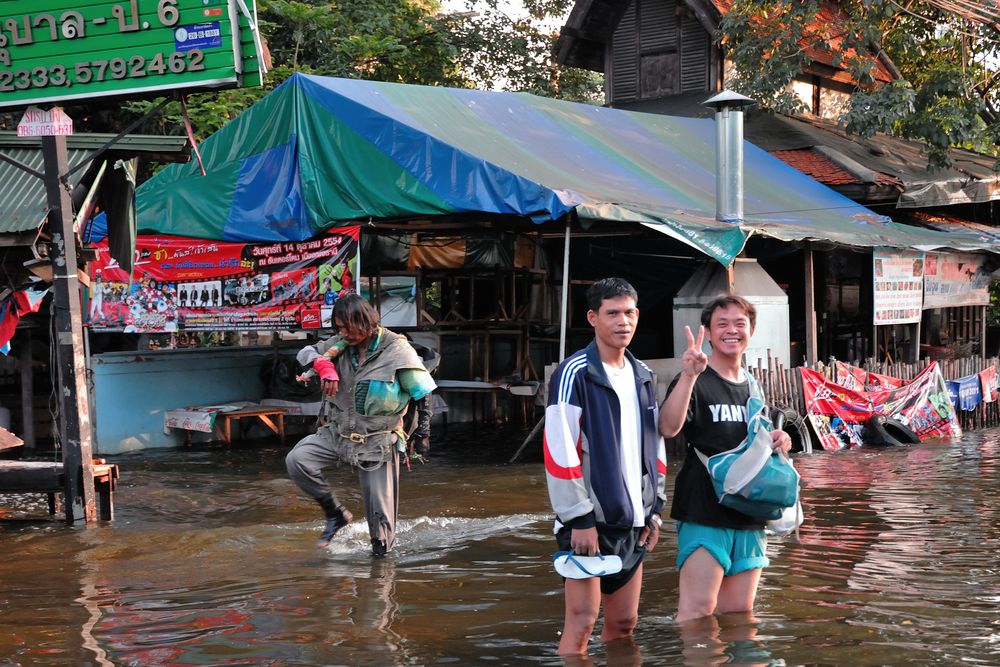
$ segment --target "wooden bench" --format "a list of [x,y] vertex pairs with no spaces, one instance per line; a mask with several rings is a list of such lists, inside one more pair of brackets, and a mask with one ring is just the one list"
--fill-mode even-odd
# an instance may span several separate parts
[[241,421],[245,418],[256,418],[279,437],[280,444],[284,447],[285,441],[284,418],[287,411],[285,408],[269,406],[254,406],[227,412],[220,412],[215,418],[215,434],[228,445],[232,445],[232,422],[237,422],[238,435],[241,439],[245,437],[249,424]]
[[0,427],[0,450],[9,449],[23,446],[24,442],[18,437],[3,427]]
[[237,438],[243,439],[254,418],[279,437],[281,445],[285,445],[285,430],[284,417],[289,411],[286,407],[250,404],[242,407],[236,405],[198,406],[165,411],[164,424],[166,429],[180,429],[184,431],[184,444],[191,445],[194,432],[211,433],[215,439],[231,446],[233,441],[233,422],[237,423]]
[[[59,462],[0,460],[0,493],[45,493],[48,497],[49,515],[55,515],[59,509],[59,499],[57,495],[64,493],[65,483],[63,464]],[[119,470],[117,464],[93,464],[93,478],[98,501],[99,515],[102,520],[112,520],[114,515],[114,494],[119,476]]]

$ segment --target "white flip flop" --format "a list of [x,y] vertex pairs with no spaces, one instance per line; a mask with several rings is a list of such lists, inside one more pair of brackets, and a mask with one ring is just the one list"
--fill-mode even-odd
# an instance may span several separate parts
[[622,568],[622,562],[620,557],[616,555],[603,555],[599,553],[594,556],[586,556],[578,555],[570,551],[559,551],[554,554],[553,559],[554,567],[557,573],[566,578],[581,579],[611,575],[620,572]]

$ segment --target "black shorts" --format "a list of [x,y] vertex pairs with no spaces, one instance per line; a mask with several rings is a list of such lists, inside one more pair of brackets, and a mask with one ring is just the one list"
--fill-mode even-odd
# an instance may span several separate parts
[[[604,555],[618,555],[622,561],[622,570],[617,574],[600,577],[600,585],[602,594],[609,595],[624,587],[632,578],[641,564],[646,553],[646,546],[638,546],[639,538],[645,527],[638,527],[630,529],[598,529],[598,540],[600,553]],[[556,534],[557,544],[560,551],[567,551],[571,549],[571,529],[563,525]]]

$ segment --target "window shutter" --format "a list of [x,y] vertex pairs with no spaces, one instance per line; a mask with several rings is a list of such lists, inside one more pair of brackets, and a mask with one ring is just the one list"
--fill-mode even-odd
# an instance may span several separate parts
[[675,0],[642,0],[639,16],[640,28],[640,48],[643,53],[654,51],[663,51],[669,49],[676,49],[677,43],[677,32],[676,5]]
[[611,59],[611,104],[636,100],[638,96],[638,81],[639,71],[636,11],[636,2],[632,2],[619,23],[612,38]]
[[681,35],[680,64],[681,92],[691,92],[708,90],[709,84],[710,43],[708,34],[694,16],[684,15],[681,19]]

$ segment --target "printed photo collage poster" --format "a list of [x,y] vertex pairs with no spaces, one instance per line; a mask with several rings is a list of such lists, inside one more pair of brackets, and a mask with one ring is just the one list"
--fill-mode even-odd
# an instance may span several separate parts
[[822,374],[807,368],[800,368],[807,417],[823,448],[833,450],[864,445],[864,424],[874,415],[886,415],[908,426],[922,439],[958,437],[962,433],[956,412],[939,365],[934,361],[918,375],[908,382],[837,362],[837,378],[842,383],[829,381]]
[[902,324],[919,322],[923,309],[989,305],[990,270],[984,257],[970,253],[901,251],[882,248],[873,250],[873,263],[874,325]]
[[236,243],[167,236],[138,236],[132,279],[110,256],[106,241],[96,246],[98,257],[90,265],[89,309],[84,313],[94,332],[130,332],[153,333],[199,331],[291,330],[332,327],[332,305],[342,295],[356,290],[360,267],[360,226],[339,228],[315,239],[295,242]]
[[924,266],[924,252],[881,249],[873,249],[873,297],[874,325],[885,325],[920,322],[923,306]]

